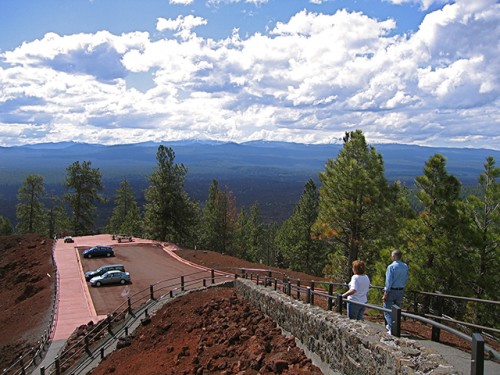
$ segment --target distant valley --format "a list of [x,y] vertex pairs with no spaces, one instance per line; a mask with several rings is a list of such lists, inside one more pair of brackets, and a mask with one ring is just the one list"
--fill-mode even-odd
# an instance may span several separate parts
[[[225,186],[234,193],[238,205],[248,207],[256,201],[260,204],[262,216],[266,221],[281,220],[289,215],[301,194],[305,182],[311,178],[317,180],[318,173],[324,170],[325,161],[336,157],[342,144],[313,145],[279,142],[263,142],[233,143],[190,141],[160,143],[172,148],[176,155],[175,162],[184,164],[188,169],[186,189],[192,198],[201,201],[206,199],[211,179],[217,179],[221,187]],[[127,178],[134,188],[139,203],[143,203],[143,192],[148,183],[147,178],[156,164],[156,153],[159,143],[146,143],[109,146],[68,142],[11,147],[0,147],[0,214],[15,222],[15,207],[17,190],[28,174],[33,173],[43,175],[48,193],[59,195],[63,193],[62,183],[66,175],[66,167],[76,161],[91,161],[93,166],[101,170],[105,187],[104,195],[111,200],[100,208],[98,222],[104,224],[113,205],[112,199],[119,182]],[[425,162],[436,153],[442,153],[448,160],[447,171],[459,178],[463,185],[475,185],[487,156],[493,156],[498,164],[500,160],[500,151],[481,149],[438,148],[391,144],[374,145],[383,156],[387,178],[391,181],[398,180],[412,186],[415,177],[422,174]]]

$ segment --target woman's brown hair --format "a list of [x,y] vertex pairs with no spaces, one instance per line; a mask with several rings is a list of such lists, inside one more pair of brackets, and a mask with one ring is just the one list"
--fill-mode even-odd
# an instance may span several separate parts
[[355,260],[357,261],[353,261],[352,265],[354,273],[360,275],[364,274],[365,272],[365,262],[363,261]]

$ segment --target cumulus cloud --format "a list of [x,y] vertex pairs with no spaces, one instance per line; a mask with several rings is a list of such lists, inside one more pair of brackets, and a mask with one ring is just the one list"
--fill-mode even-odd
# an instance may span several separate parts
[[420,9],[425,10],[429,9],[433,4],[438,4],[451,3],[451,1],[449,0],[385,0],[391,3],[399,5],[406,4],[416,4],[420,6]]
[[194,0],[169,0],[169,3],[172,4],[188,5],[192,3],[193,3]]
[[[261,139],[315,143],[328,142],[349,130],[362,129],[370,142],[400,142],[426,145],[445,144],[451,146],[500,147],[500,137],[491,129],[499,122],[499,67],[498,49],[500,12],[495,0],[477,0],[473,5],[465,0],[457,1],[427,15],[416,32],[409,35],[395,35],[396,21],[375,19],[362,13],[343,10],[328,14],[300,11],[285,22],[277,22],[266,32],[242,37],[237,30],[225,38],[217,40],[197,36],[192,29],[208,24],[206,19],[191,15],[168,19],[159,18],[156,26],[159,32],[173,31],[173,35],[153,38],[147,33],[130,33],[115,35],[105,32],[64,36],[50,34],[0,55],[5,63],[0,68],[0,127],[4,134],[2,142],[70,140],[74,138],[87,142],[116,143],[116,131],[120,132],[120,142],[195,138],[240,141]],[[153,76],[154,86],[143,92],[127,86],[126,75],[141,72]]]

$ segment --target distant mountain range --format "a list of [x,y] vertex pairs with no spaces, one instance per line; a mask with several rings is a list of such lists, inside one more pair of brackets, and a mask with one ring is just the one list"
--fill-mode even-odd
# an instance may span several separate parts
[[[210,182],[215,178],[221,186],[226,186],[235,193],[238,204],[248,206],[258,199],[264,216],[272,218],[290,214],[308,178],[317,179],[318,173],[322,171],[327,160],[336,157],[343,145],[339,144],[313,145],[281,142],[270,142],[260,141],[241,143],[194,141],[156,143],[152,142],[110,146],[69,142],[39,144],[11,147],[0,147],[0,208],[0,214],[12,217],[16,191],[27,175],[33,173],[42,175],[50,189],[57,191],[66,175],[66,167],[76,161],[92,161],[92,166],[101,169],[107,197],[112,197],[120,181],[127,178],[136,188],[142,198],[142,191],[147,185],[147,179],[156,163],[156,152],[160,144],[171,147],[176,155],[175,162],[184,164],[188,169],[186,189],[194,199],[205,200]],[[500,163],[500,151],[481,149],[438,148],[396,144],[375,144],[374,146],[383,156],[387,178],[391,181],[399,180],[411,185],[417,175],[422,175],[425,162],[436,153],[440,153],[448,159],[447,166],[448,172],[455,175],[464,185],[475,185],[482,171],[486,157],[492,156]]]

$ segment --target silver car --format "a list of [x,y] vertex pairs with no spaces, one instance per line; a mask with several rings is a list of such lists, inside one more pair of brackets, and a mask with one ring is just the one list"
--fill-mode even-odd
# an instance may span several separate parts
[[90,281],[91,286],[99,287],[106,284],[123,284],[130,283],[131,279],[130,280],[130,275],[128,272],[113,270],[114,271],[109,271],[100,276],[93,277]]

